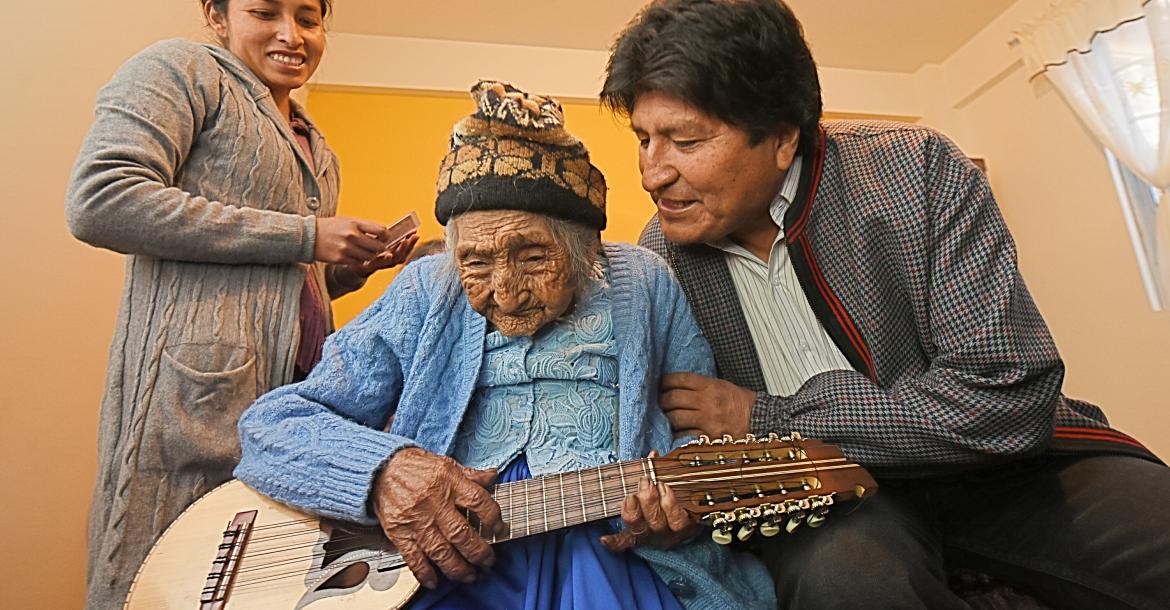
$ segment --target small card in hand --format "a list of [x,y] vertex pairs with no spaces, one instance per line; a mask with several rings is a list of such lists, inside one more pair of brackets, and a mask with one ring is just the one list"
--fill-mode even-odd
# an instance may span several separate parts
[[416,212],[412,211],[410,213],[390,226],[386,228],[388,240],[386,248],[389,249],[411,233],[417,231],[420,225],[419,219]]

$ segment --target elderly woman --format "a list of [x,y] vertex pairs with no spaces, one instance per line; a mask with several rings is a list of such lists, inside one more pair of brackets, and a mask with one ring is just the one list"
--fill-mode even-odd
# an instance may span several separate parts
[[438,180],[436,216],[447,228],[448,251],[407,266],[380,300],[327,341],[321,363],[305,381],[273,391],[256,402],[239,420],[243,459],[235,474],[243,481],[278,500],[329,517],[380,525],[428,591],[413,601],[413,608],[736,608],[773,607],[772,586],[758,562],[698,536],[678,544],[696,530],[669,490],[652,488],[645,480],[622,506],[626,529],[616,534],[606,522],[577,526],[490,547],[470,526],[462,510],[474,512],[486,532],[500,531],[500,509],[484,488],[493,483],[582,469],[670,449],[673,436],[656,399],[661,375],[678,370],[712,374],[712,356],[675,281],[661,260],[638,247],[600,242],[605,222],[605,183],[582,144],[563,128],[562,110],[554,99],[528,95],[502,83],[481,82],[472,91],[479,111],[457,123]]

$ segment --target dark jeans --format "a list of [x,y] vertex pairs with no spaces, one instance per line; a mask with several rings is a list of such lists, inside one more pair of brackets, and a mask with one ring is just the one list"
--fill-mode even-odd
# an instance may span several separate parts
[[979,569],[1057,608],[1170,608],[1170,468],[1136,458],[1119,456],[1046,456],[964,475],[908,481],[881,480],[879,493],[853,510],[850,505],[837,506],[821,529],[803,527],[794,534],[771,539],[760,550],[774,577],[781,608],[964,608],[968,607],[948,586],[947,571],[958,566]]

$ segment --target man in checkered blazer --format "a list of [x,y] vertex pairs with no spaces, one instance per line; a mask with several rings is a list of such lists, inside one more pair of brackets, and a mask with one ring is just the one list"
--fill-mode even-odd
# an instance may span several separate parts
[[779,0],[657,0],[643,9],[615,43],[601,97],[609,107],[627,116],[638,139],[641,180],[659,210],[639,242],[663,256],[674,270],[716,355],[720,379],[680,373],[664,378],[662,403],[677,433],[717,435],[795,431],[834,443],[880,478],[881,493],[820,531],[802,530],[761,550],[772,566],[782,604],[793,607],[967,607],[948,586],[947,571],[959,565],[989,573],[1059,607],[1170,607],[1170,535],[1162,511],[1170,506],[1170,470],[1136,440],[1110,427],[1100,408],[1062,396],[1063,363],[1018,271],[1016,250],[983,174],[942,134],[918,126],[880,122],[822,122],[817,72],[797,19]]

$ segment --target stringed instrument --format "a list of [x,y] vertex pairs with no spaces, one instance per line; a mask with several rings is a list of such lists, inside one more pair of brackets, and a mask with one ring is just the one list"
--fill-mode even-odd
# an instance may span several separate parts
[[[153,547],[134,580],[124,607],[128,609],[239,610],[246,609],[396,609],[406,605],[420,586],[381,529],[314,517],[274,501],[233,480],[199,498],[170,525]],[[721,544],[748,539],[756,531],[766,537],[804,525],[821,526],[830,508],[841,501],[872,495],[878,487],[865,469],[847,460],[836,447],[819,441],[772,434],[766,438],[701,438],[660,457],[619,462],[579,471],[549,475],[495,485],[490,489],[508,529],[504,535],[485,538],[493,544],[620,515],[623,498],[637,491],[640,477],[669,485],[684,508],[712,526],[712,538]]]

